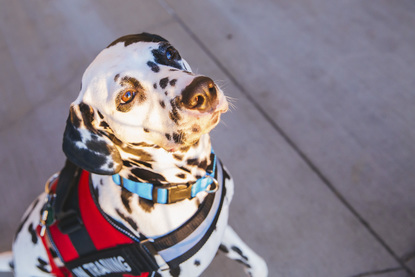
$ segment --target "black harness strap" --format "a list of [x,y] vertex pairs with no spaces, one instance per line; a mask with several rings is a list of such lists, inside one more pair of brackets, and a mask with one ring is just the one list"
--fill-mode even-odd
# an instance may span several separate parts
[[82,169],[67,160],[65,165],[60,174],[57,185],[56,190],[55,206],[54,210],[58,223],[58,227],[61,232],[68,235],[74,246],[80,256],[97,251],[87,231],[83,226],[83,223],[80,217],[80,213],[78,201],[78,185]]
[[[191,249],[174,259],[168,262],[169,267],[171,268],[175,268],[179,266],[179,265],[190,258],[200,250],[210,237],[214,230],[215,230],[222,208],[224,200],[226,193],[225,181],[226,175],[224,170],[222,167],[222,181],[221,183],[223,187],[222,190],[219,206],[214,219],[209,227],[209,228],[202,238],[200,239],[198,243],[194,245]],[[212,194],[208,196],[214,196],[214,194]],[[217,171],[215,177],[217,178]]]
[[196,213],[185,223],[173,232],[153,240],[152,244],[156,251],[160,251],[178,243],[190,235],[203,221],[206,217],[210,210],[212,206],[215,196],[214,194],[209,194],[205,199],[201,205]]

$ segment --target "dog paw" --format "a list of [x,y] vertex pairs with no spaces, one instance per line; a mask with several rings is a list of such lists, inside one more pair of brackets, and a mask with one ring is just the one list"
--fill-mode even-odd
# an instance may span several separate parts
[[246,269],[245,271],[247,272],[248,276],[253,277],[267,277],[268,275],[268,268],[266,262],[263,260],[261,259],[257,261],[256,260],[255,264],[251,265],[251,267]]

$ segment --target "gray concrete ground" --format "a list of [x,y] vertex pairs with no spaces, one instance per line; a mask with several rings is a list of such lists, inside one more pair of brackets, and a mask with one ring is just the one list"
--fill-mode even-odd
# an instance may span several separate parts
[[[229,222],[251,246],[268,261],[271,276],[351,277],[364,276],[398,277],[414,276],[415,268],[415,43],[415,2],[411,0],[344,1],[232,0],[183,1],[177,0],[143,1],[58,1],[2,0],[0,11],[0,174],[2,181],[0,188],[0,251],[8,250],[21,215],[34,197],[40,193],[47,178],[63,166],[64,156],[61,151],[61,139],[69,105],[77,96],[82,73],[98,52],[114,39],[122,35],[146,31],[160,34],[171,41],[197,72],[211,76],[221,84],[228,95],[236,99],[236,109],[223,117],[223,123],[213,133],[213,143],[216,151],[233,174],[236,181],[236,191]],[[219,255],[204,276],[243,276],[241,266]]]

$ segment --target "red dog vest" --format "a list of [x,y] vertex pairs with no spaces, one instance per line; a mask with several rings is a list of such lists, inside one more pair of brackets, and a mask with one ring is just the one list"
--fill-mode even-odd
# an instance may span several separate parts
[[[48,224],[46,229],[47,236],[41,236],[49,257],[49,261],[54,275],[60,277],[72,276],[77,277],[98,277],[102,276],[133,277],[147,277],[152,272],[156,271],[160,268],[153,256],[160,255],[170,268],[174,268],[195,254],[205,243],[215,228],[219,216],[225,193],[221,179],[219,192],[210,194],[205,199],[194,216],[183,225],[167,235],[154,239],[138,238],[102,212],[92,194],[90,186],[89,173],[78,168],[74,168],[80,176],[77,182],[65,198],[69,207],[58,213],[52,224]],[[55,250],[65,267],[58,267],[54,261],[50,248]],[[57,186],[66,186],[59,181],[54,181],[51,187],[52,195],[56,190]],[[53,200],[45,204],[44,210],[54,205]],[[58,178],[65,179],[65,167]],[[71,171],[66,176],[78,175]],[[223,178],[221,168],[219,176]],[[38,234],[42,233],[39,225]],[[215,178],[219,178],[217,170]]]

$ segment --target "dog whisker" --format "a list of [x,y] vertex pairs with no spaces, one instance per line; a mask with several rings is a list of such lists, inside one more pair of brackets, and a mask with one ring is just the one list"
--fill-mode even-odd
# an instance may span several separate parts
[[229,110],[232,111],[232,110],[236,110],[237,108],[238,107],[234,104],[237,100],[236,98],[229,96],[225,96],[228,102],[228,104],[230,108]]

